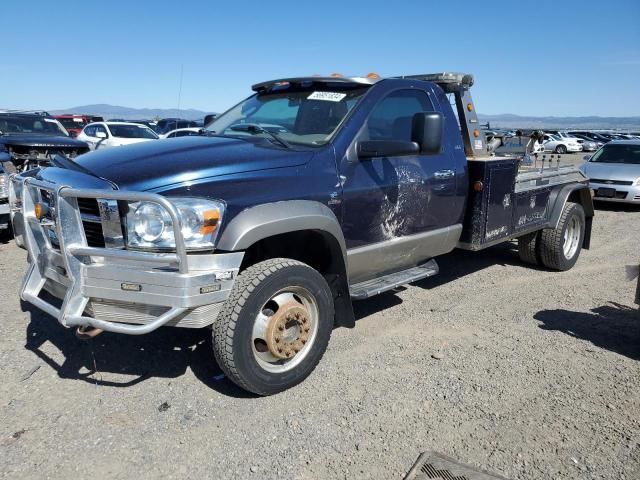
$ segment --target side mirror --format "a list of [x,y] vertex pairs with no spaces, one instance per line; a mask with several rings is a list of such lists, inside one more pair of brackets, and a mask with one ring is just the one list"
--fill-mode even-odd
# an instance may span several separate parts
[[105,139],[107,138],[107,134],[105,132],[99,131],[97,132],[96,133],[96,137],[101,139]]
[[412,121],[412,131],[411,135],[412,141],[418,144],[420,148],[420,152],[424,154],[435,154],[440,152],[442,146],[444,122],[442,114],[438,112],[422,112],[414,114]]
[[388,157],[406,155],[415,155],[420,153],[420,147],[417,143],[410,141],[386,140],[369,140],[357,142],[357,153],[359,158]]
[[589,161],[591,159],[591,155],[585,155],[583,158],[584,161]]

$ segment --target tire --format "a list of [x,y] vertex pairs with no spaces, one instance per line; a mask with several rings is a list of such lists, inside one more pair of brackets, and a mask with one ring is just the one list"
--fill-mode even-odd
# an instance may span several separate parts
[[542,230],[539,241],[539,248],[538,252],[543,265],[548,268],[560,271],[565,271],[571,269],[577,261],[580,254],[585,232],[585,216],[584,211],[581,205],[567,201],[562,213],[557,227],[553,229],[548,229]]
[[223,306],[213,326],[213,347],[216,360],[226,376],[241,388],[259,395],[271,395],[292,387],[303,381],[315,368],[326,350],[333,327],[334,309],[332,292],[323,276],[308,265],[292,259],[276,258],[258,263],[244,270],[238,277],[228,299]]
[[538,252],[538,247],[540,232],[536,231],[525,235],[518,238],[518,251],[521,261],[533,265],[540,265],[541,261]]
[[564,145],[558,145],[555,150],[555,153],[560,154],[566,154],[567,152],[567,147]]

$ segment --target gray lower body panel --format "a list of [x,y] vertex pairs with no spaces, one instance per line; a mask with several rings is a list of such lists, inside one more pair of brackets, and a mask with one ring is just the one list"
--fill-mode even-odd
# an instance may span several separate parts
[[458,243],[462,230],[462,224],[454,225],[414,235],[394,238],[389,240],[348,250],[347,255],[350,284],[352,285],[383,276],[383,275],[413,267],[431,258],[448,253],[454,249]]

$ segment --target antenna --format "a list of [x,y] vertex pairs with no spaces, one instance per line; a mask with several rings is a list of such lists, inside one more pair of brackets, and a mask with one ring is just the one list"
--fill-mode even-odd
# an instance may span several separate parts
[[178,96],[178,104],[177,108],[178,112],[180,110],[181,100],[181,95],[183,79],[183,64],[181,64],[180,75],[179,89]]

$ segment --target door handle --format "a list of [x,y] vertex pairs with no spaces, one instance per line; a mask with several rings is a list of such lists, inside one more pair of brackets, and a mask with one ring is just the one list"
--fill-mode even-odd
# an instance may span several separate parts
[[455,172],[452,170],[439,170],[441,171],[436,171],[433,176],[437,179],[443,179],[450,178],[455,176]]

